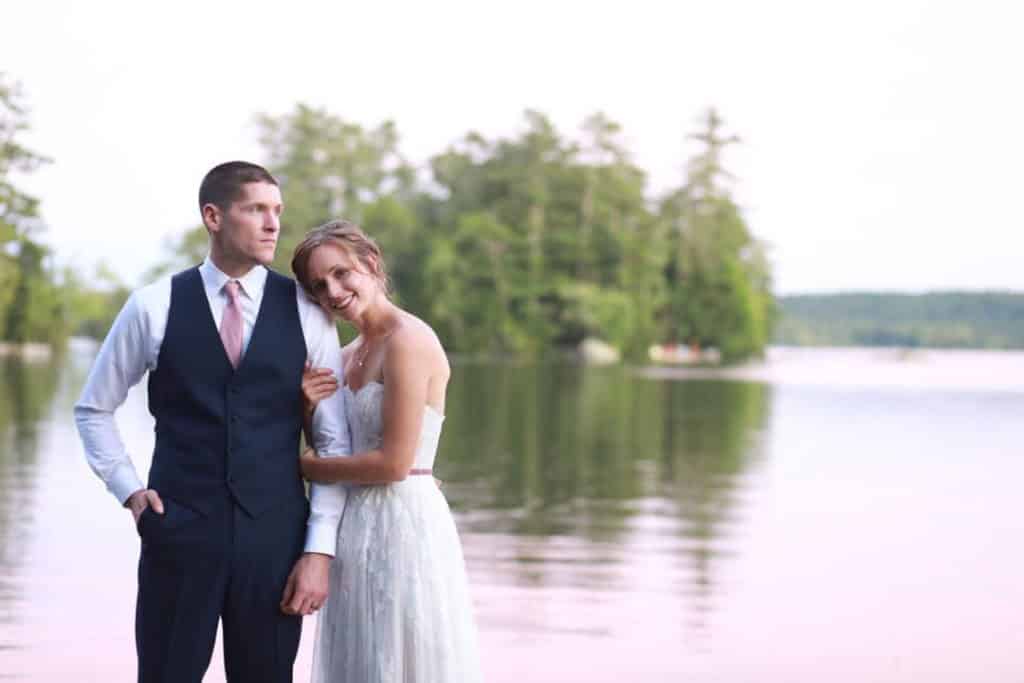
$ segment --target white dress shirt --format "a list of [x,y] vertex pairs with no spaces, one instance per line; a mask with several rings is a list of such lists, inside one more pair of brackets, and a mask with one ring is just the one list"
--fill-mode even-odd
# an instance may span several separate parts
[[[129,390],[156,367],[170,309],[171,276],[167,276],[132,293],[114,322],[99,351],[74,412],[88,464],[122,505],[135,492],[145,488],[123,443],[113,413],[123,404]],[[346,486],[312,484],[310,508],[305,551],[334,555],[338,529],[346,497]],[[297,287],[297,304],[301,327],[306,342],[309,362],[315,367],[341,368],[341,352],[336,330],[327,315]],[[313,418],[313,439],[317,452],[348,456],[351,448],[345,413],[343,392],[339,390],[319,405]],[[243,324],[242,355],[246,353],[260,307],[268,271],[259,265],[239,279]],[[229,298],[223,288],[230,279],[207,258],[199,269],[215,324],[219,328]]]

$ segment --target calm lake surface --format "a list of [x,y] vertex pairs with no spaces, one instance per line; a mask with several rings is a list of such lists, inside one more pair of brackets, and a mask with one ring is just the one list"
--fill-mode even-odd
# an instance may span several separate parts
[[[1024,354],[929,354],[923,376],[940,376],[945,364],[973,379],[998,365],[994,382],[891,382],[892,373],[869,353],[804,352],[786,357],[788,376],[814,380],[782,382],[778,372],[755,381],[667,377],[620,368],[456,365],[437,470],[456,515],[467,558],[489,682],[642,682],[1003,682],[1024,680],[1024,361]],[[0,679],[31,682],[135,680],[133,621],[138,541],[130,519],[85,465],[71,412],[96,349],[75,344],[62,361],[40,365],[0,359]],[[153,428],[139,387],[119,414],[119,425],[141,472],[148,468]],[[306,619],[295,680],[308,680],[314,619]],[[219,650],[206,680],[224,680]]]

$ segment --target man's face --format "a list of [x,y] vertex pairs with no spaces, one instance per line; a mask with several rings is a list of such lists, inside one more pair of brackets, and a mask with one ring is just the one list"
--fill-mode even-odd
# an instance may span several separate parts
[[280,217],[283,207],[279,188],[273,184],[261,182],[243,184],[238,198],[231,203],[226,211],[217,210],[216,219],[208,223],[223,254],[236,263],[269,264],[273,261],[280,229]]

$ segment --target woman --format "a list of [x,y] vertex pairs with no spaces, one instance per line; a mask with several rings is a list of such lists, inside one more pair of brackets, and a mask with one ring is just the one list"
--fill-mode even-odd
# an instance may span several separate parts
[[[311,231],[296,249],[291,267],[301,285],[329,314],[355,325],[359,336],[343,349],[342,388],[352,440],[352,456],[328,459],[308,450],[301,457],[302,472],[309,480],[350,486],[340,529],[328,598],[319,617],[312,676],[315,683],[391,681],[445,683],[480,680],[476,638],[461,548],[448,505],[431,474],[444,416],[445,393],[450,371],[443,348],[430,327],[389,300],[384,264],[378,246],[351,222],[334,221]],[[312,370],[303,381],[309,414],[317,402],[334,392],[332,380]]]

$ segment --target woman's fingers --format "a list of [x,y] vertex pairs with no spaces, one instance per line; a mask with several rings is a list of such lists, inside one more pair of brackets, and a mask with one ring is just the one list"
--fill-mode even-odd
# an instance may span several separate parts
[[320,402],[327,398],[335,393],[334,391],[329,391],[325,392],[321,392],[312,394],[307,397],[307,401],[315,404]]
[[327,375],[315,375],[305,376],[302,382],[303,386],[308,386],[337,385],[338,381],[332,373]]
[[305,410],[308,414],[323,400],[334,394],[338,390],[339,384],[334,372],[328,368],[318,368],[310,367],[307,362],[307,366],[302,376],[301,389],[305,406]]
[[338,382],[333,373],[329,370],[323,369],[308,371],[304,376],[302,384],[302,391],[307,401],[318,401],[331,395],[338,389]]
[[338,388],[337,383],[324,383],[321,384],[304,387],[304,392],[311,398],[321,398],[332,395]]

